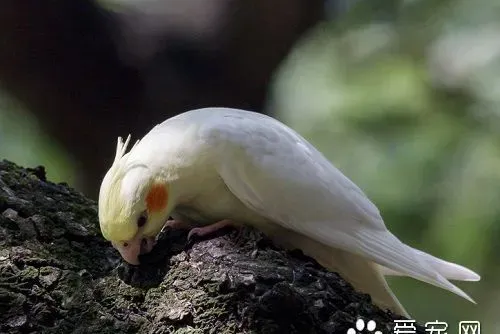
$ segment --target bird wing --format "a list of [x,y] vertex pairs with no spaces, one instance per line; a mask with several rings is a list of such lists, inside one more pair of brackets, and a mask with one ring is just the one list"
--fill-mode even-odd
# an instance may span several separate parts
[[[440,274],[427,260],[431,256],[407,246],[387,230],[378,210],[359,188],[336,168],[317,150],[297,133],[279,122],[267,116],[249,112],[234,112],[224,109],[214,109],[212,114],[200,125],[199,138],[203,143],[208,144],[207,149],[213,150],[218,172],[230,191],[249,208],[282,226],[307,236],[324,244],[360,255],[396,272],[404,274],[451,291],[471,301],[470,297]],[[476,278],[476,274],[465,268],[458,266],[457,270],[467,270],[466,276]]]

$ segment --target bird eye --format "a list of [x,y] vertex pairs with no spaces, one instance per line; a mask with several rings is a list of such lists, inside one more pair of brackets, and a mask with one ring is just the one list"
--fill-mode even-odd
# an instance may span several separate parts
[[147,220],[147,216],[146,212],[144,212],[138,217],[137,224],[139,228],[140,228],[144,226],[146,224]]

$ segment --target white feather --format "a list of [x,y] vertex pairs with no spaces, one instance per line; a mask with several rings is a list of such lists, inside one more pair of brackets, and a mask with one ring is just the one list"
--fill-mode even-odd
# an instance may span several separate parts
[[136,158],[147,160],[149,166],[157,165],[163,175],[169,175],[170,188],[178,192],[177,196],[199,211],[213,218],[234,218],[251,223],[275,236],[281,236],[281,240],[289,247],[301,249],[331,270],[337,270],[360,290],[369,293],[380,304],[403,314],[407,314],[386,283],[383,275],[400,275],[409,276],[453,292],[471,301],[467,294],[451,283],[447,279],[468,280],[479,280],[479,276],[467,268],[442,260],[404,244],[387,229],[377,208],[358,187],[338,170],[317,150],[297,133],[276,120],[264,115],[246,111],[224,108],[206,108],[187,112],[172,118],[154,128],[131,153]]
[[465,268],[449,263],[407,246],[387,230],[379,211],[360,189],[328,161],[320,152],[294,131],[272,118],[255,113],[218,108],[193,111],[204,119],[199,132],[200,139],[216,151],[218,172],[231,192],[247,206],[282,226],[305,235],[326,245],[357,254],[389,269],[451,291],[473,302],[467,294],[446,279],[478,280],[480,276]]

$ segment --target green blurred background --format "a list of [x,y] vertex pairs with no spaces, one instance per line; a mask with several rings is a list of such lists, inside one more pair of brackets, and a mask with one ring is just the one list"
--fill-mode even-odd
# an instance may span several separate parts
[[[477,320],[482,322],[483,334],[500,333],[500,261],[496,257],[500,250],[500,2],[493,0],[403,1],[396,7],[392,1],[356,1],[340,20],[320,22],[300,40],[275,72],[265,110],[298,131],[314,144],[349,177],[362,188],[380,209],[388,227],[406,243],[445,259],[471,268],[482,276],[480,283],[457,283],[479,303],[475,306],[448,292],[408,278],[390,278],[390,284],[413,317],[421,322],[440,320],[449,322],[448,333],[458,333],[458,321]],[[78,173],[72,160],[59,145],[42,131],[35,118],[5,95],[0,105],[0,156],[26,166],[45,165],[51,180],[65,181],[78,187]]]
[[483,325],[483,333],[500,333],[500,262],[497,256],[500,251],[500,22],[500,3],[488,0],[470,1],[453,0],[440,2],[430,1],[408,1],[388,20],[371,20],[376,1],[370,6],[363,4],[351,10],[343,22],[321,24],[304,38],[284,63],[275,78],[269,108],[276,111],[279,118],[305,136],[323,152],[347,175],[364,190],[380,209],[388,227],[405,242],[443,258],[472,268],[482,276],[480,283],[459,283],[479,304],[473,305],[447,292],[407,278],[393,278],[389,281],[402,302],[413,316],[421,321],[441,320],[450,322],[448,333],[458,333],[458,322],[464,320],[480,320]]

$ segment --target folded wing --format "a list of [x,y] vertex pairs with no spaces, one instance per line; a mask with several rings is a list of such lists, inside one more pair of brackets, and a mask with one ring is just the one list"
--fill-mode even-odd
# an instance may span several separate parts
[[218,172],[231,192],[248,207],[287,228],[305,235],[326,245],[357,254],[378,264],[390,274],[406,275],[448,290],[472,301],[466,293],[451,283],[446,279],[478,280],[479,276],[468,269],[442,260],[407,246],[387,230],[378,210],[359,188],[330,163],[322,154],[295,132],[270,117],[249,112],[233,112],[228,109],[217,109],[220,117],[210,117],[200,128],[199,139],[210,147],[215,153]]

